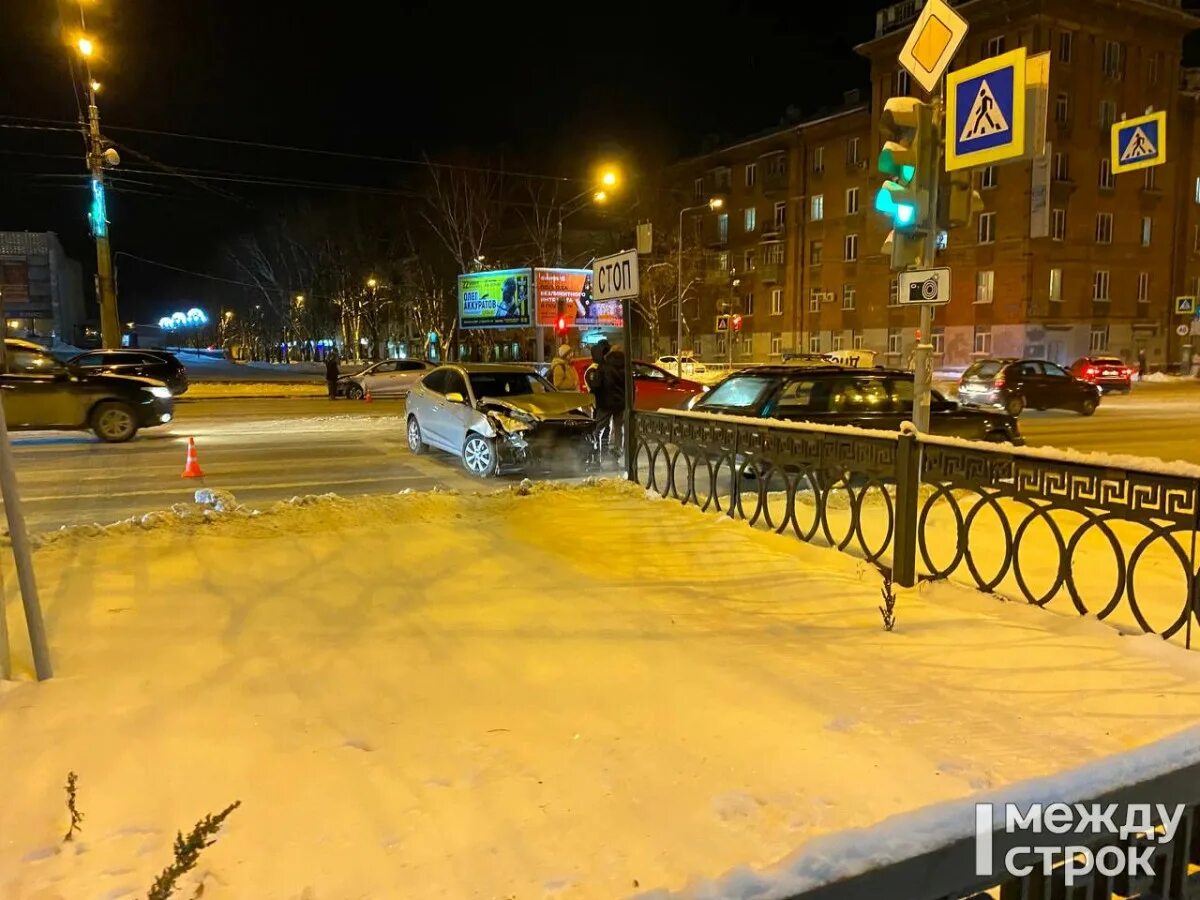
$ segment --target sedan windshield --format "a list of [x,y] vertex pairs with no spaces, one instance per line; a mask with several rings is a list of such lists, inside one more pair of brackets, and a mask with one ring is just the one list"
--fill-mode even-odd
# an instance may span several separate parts
[[778,383],[778,379],[758,376],[730,377],[706,395],[694,408],[717,407],[749,411],[756,410],[762,401]]
[[490,397],[495,398],[550,392],[554,390],[550,384],[537,374],[520,372],[471,372],[469,376],[471,388],[476,398]]

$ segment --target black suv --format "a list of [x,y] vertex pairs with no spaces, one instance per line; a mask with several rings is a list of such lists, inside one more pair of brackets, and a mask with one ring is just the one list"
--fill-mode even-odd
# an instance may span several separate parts
[[1000,408],[1015,418],[1029,407],[1039,410],[1052,409],[1073,410],[1085,416],[1092,416],[1100,402],[1101,391],[1097,386],[1076,378],[1060,366],[1044,359],[982,359],[969,367],[960,379],[958,399],[964,406]]
[[78,355],[68,360],[68,366],[88,375],[102,374],[127,375],[150,378],[163,382],[170,388],[173,396],[185,394],[188,388],[188,379],[185,367],[174,355],[166,351],[142,349],[122,350],[96,350]]
[[166,424],[173,419],[171,392],[163,383],[147,378],[87,373],[66,367],[40,346],[29,342],[10,339],[6,341],[5,369],[0,374],[0,384],[6,421],[11,430],[91,430],[103,441],[116,443],[130,440],[140,428]]
[[[693,411],[812,422],[894,431],[913,416],[913,375],[909,372],[875,369],[866,370],[839,366],[801,367],[792,365],[762,367],[735,372],[694,404]],[[1023,445],[1015,419],[1005,413],[966,410],[934,391],[931,404],[931,431],[935,434]]]

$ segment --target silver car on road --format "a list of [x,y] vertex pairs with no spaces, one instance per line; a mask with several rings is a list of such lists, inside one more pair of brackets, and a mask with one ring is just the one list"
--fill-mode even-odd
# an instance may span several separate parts
[[414,385],[408,395],[406,431],[410,451],[420,454],[432,446],[459,456],[467,472],[478,477],[488,477],[504,469],[525,469],[536,463],[549,464],[559,459],[580,464],[589,457],[595,422],[589,412],[593,400],[587,393],[556,391],[548,381],[525,365],[460,364],[439,366]]
[[374,364],[356,374],[341,376],[338,383],[338,394],[343,395],[352,400],[361,400],[368,392],[372,398],[401,398],[407,395],[413,384],[433,368],[431,364],[420,360],[402,359],[389,359]]

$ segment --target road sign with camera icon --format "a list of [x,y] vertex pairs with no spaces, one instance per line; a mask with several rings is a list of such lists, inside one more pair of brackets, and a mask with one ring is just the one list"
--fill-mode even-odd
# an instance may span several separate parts
[[951,295],[951,271],[948,267],[904,272],[899,274],[899,291],[898,302],[902,305],[919,304],[940,305],[949,304]]

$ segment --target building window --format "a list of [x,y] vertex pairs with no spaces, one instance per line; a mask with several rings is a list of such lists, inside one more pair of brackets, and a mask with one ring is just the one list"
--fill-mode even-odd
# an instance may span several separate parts
[[770,337],[770,355],[775,356],[780,356],[782,353],[782,334],[778,333],[772,333]]
[[823,261],[823,241],[818,240],[810,241],[810,265],[821,265]]
[[902,332],[900,328],[889,328],[887,334],[887,343],[886,352],[890,355],[900,355],[902,346]]
[[1054,181],[1070,181],[1069,168],[1069,158],[1068,154],[1060,152],[1054,152],[1052,159],[1052,177]]
[[1066,124],[1069,119],[1069,96],[1066,92],[1061,92],[1056,95],[1054,118],[1054,122],[1062,124]]
[[1098,117],[1100,127],[1102,131],[1108,131],[1111,127],[1116,117],[1116,103],[1111,100],[1105,99],[1100,101]]
[[848,262],[857,260],[858,256],[858,234],[847,234],[844,240],[844,260]]
[[771,315],[783,315],[783,289],[772,289],[771,296]]
[[1052,208],[1051,236],[1054,241],[1061,241],[1065,240],[1066,228],[1066,210],[1063,208]]
[[890,279],[889,288],[889,306],[898,306],[899,304],[898,298],[899,294],[899,281],[898,277],[894,276]]
[[1049,300],[1052,302],[1062,302],[1062,268],[1050,268],[1049,291]]
[[705,192],[703,176],[694,180],[694,199],[699,201],[704,199]]
[[766,257],[765,261],[769,264],[782,265],[784,262],[785,248],[783,242],[767,242],[764,247]]
[[995,212],[987,212],[980,214],[978,222],[978,242],[981,244],[989,244],[995,242]]
[[824,150],[823,145],[812,149],[812,172],[816,174],[820,174],[824,172],[823,152]]
[[1093,288],[1093,300],[1099,302],[1108,302],[1109,298],[1109,272],[1106,270],[1098,270],[1094,273]]
[[821,337],[819,332],[810,335],[809,342],[809,353],[816,354],[821,353]]
[[1146,216],[1141,219],[1141,245],[1148,248],[1151,244],[1152,232],[1152,217]]
[[787,206],[786,202],[776,202],[774,206],[774,225],[777,230],[782,230],[786,224]]
[[931,336],[932,353],[939,356],[944,356],[945,352],[945,333],[943,327],[938,327],[933,329]]
[[832,351],[837,352],[844,350],[844,335],[840,332],[832,335]]
[[1093,326],[1091,329],[1089,345],[1089,352],[1094,353],[1104,353],[1108,351],[1109,335],[1109,330],[1107,325],[1101,326]]
[[1137,283],[1137,292],[1136,299],[1138,303],[1149,303],[1149,296],[1150,272],[1139,272]]
[[1065,64],[1069,64],[1072,60],[1073,40],[1073,32],[1067,31],[1059,32],[1058,41],[1058,50],[1057,55],[1058,61]]
[[1105,41],[1101,61],[1102,72],[1107,76],[1115,79],[1121,77],[1122,59],[1122,44],[1114,41]]
[[757,179],[757,163],[750,163],[745,166],[744,180],[746,188],[751,188],[755,187]]
[[983,167],[980,183],[981,189],[991,189],[997,187],[997,167],[993,165]]
[[985,44],[984,58],[989,58],[997,56],[1004,52],[1005,44],[1005,38],[1002,36],[993,37],[987,40]]
[[1148,85],[1157,85],[1159,78],[1159,64],[1160,54],[1156,52],[1149,57],[1147,65],[1147,81]]
[[856,214],[859,210],[859,188],[855,187],[846,190],[845,199],[846,197],[846,211],[847,215]]
[[859,150],[860,140],[857,136],[847,139],[846,148],[846,161],[847,165],[857,165],[859,161]]
[[744,209],[744,230],[747,232],[753,232],[756,228],[756,208],[752,207]]
[[907,96],[910,91],[910,78],[909,73],[902,68],[897,70],[895,78],[895,87],[894,96]]
[[1100,159],[1099,168],[1099,186],[1101,189],[1110,190],[1114,188],[1115,184],[1115,178],[1112,172],[1110,159],[1107,156]]
[[718,215],[717,223],[718,227],[718,237],[720,242],[724,243],[728,241],[729,225],[729,217],[727,213],[722,213]]
[[748,272],[753,271],[756,267],[756,249],[746,249],[744,252],[744,270]]
[[992,351],[992,337],[990,326],[976,326],[974,332],[973,353],[981,355],[990,355]]
[[981,270],[976,272],[976,303],[992,303],[994,294],[994,270]]
[[819,221],[823,219],[823,194],[817,194],[812,197],[810,201],[810,221]]
[[753,292],[747,292],[743,297],[743,303],[742,303],[745,316],[752,316],[754,313],[754,302],[755,300]]
[[856,286],[851,283],[843,284],[842,297],[842,310],[854,310],[856,307]]
[[1194,228],[1193,245],[1193,253],[1200,253],[1200,225],[1196,225]]
[[729,262],[730,256],[728,251],[722,251],[716,254],[717,270],[724,272],[729,272]]
[[857,350],[863,349],[865,345],[864,335],[860,332],[852,332],[852,349]]
[[810,289],[809,307],[809,311],[815,313],[820,311],[820,307],[823,295],[823,291],[819,288],[815,287]]
[[1200,204],[1200,177],[1197,177],[1195,182],[1194,199],[1195,203]]
[[1095,241],[1099,244],[1112,244],[1113,222],[1113,217],[1111,213],[1097,213],[1095,232]]
[[1144,189],[1148,191],[1156,190],[1156,179],[1157,167],[1152,167],[1144,170]]

